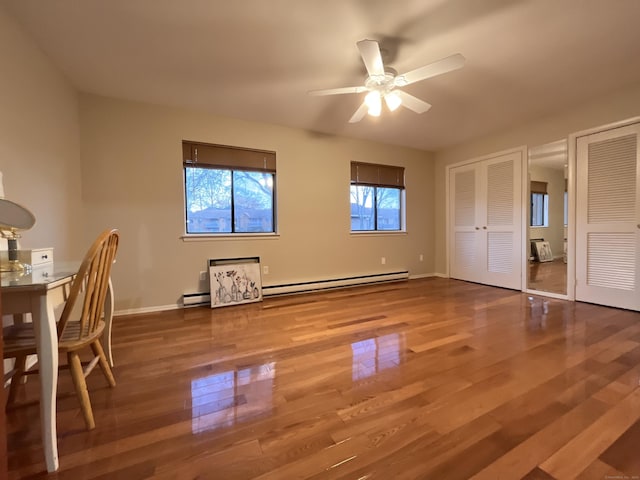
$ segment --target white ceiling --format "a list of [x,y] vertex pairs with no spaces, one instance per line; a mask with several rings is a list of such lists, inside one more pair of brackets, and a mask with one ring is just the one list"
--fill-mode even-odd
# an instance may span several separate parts
[[[437,150],[554,113],[610,91],[640,83],[640,0],[163,0],[0,0],[79,90],[114,97],[206,110],[216,114],[431,150]],[[309,90],[361,85],[366,73],[355,44],[359,39],[377,39],[385,51],[386,64],[402,73],[455,53],[461,53],[468,59],[465,68],[409,86],[404,89],[434,105],[422,116],[402,108],[393,113],[385,110],[380,118],[367,117],[357,125],[347,123],[365,94],[316,97],[306,95]]]

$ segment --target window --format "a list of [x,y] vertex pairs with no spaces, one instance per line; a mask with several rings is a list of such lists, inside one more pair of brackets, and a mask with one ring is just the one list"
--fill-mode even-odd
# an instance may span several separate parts
[[275,183],[275,153],[231,147],[190,142],[183,142],[183,161],[185,190],[186,234],[196,234],[275,233],[274,187]]
[[548,194],[532,193],[531,196],[531,221],[530,225],[534,227],[548,227]]
[[351,162],[351,171],[350,203],[351,213],[351,231],[399,231],[403,229],[404,177],[404,167],[399,167],[355,162]]
[[548,227],[548,207],[549,197],[547,193],[547,183],[545,182],[532,181],[530,186],[531,196],[531,209],[530,226],[535,227]]

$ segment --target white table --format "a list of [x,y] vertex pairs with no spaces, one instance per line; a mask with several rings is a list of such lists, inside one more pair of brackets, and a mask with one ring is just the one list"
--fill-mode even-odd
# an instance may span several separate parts
[[[57,444],[56,411],[56,401],[58,370],[58,344],[55,309],[66,301],[72,281],[79,266],[79,262],[67,263],[56,262],[51,269],[34,269],[30,274],[20,275],[12,273],[1,273],[2,313],[6,315],[30,313],[34,324],[40,375],[40,406],[42,437],[46,465],[48,472],[55,472],[59,467]],[[113,296],[110,280],[105,305],[105,333],[104,338],[106,354],[111,365],[113,365],[111,354],[111,323],[113,308]]]

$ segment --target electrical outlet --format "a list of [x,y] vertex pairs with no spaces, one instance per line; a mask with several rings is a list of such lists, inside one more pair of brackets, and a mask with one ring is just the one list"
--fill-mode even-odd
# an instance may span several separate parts
[[199,276],[200,281],[206,281],[207,279],[207,272],[205,271],[200,271]]
[[381,264],[384,265],[386,264],[386,259],[385,257],[381,257]]
[[424,259],[424,258],[423,254],[420,254],[419,256],[419,260],[421,263]]
[[264,275],[268,275],[269,273],[269,266],[265,266],[267,265],[263,266],[263,273]]

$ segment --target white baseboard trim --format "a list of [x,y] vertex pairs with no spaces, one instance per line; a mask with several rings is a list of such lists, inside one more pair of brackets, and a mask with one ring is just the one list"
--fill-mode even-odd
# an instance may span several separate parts
[[442,273],[436,272],[432,275],[439,278],[450,278],[449,275]]
[[436,274],[434,273],[427,273],[423,274],[413,274],[409,275],[409,279],[411,280],[424,278],[428,278],[436,276]]
[[143,307],[130,309],[126,309],[118,310],[114,311],[114,317],[117,316],[139,314],[152,313],[172,310],[181,309],[185,306],[181,304],[171,304],[167,305],[148,307]]

